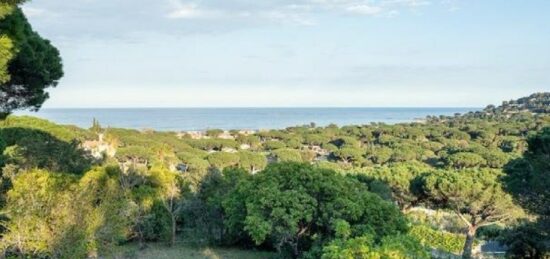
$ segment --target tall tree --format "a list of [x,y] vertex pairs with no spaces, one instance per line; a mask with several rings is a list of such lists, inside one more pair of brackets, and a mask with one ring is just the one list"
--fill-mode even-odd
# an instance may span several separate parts
[[431,201],[435,207],[445,208],[453,210],[464,223],[467,227],[466,236],[466,240],[463,251],[463,258],[472,258],[472,250],[476,232],[479,227],[490,225],[510,220],[520,215],[521,211],[515,204],[511,196],[504,191],[499,181],[501,175],[498,171],[494,171],[486,169],[471,169],[473,170],[453,171],[440,171],[432,173],[423,177],[423,189],[424,193]]
[[170,235],[170,244],[174,246],[176,242],[177,222],[179,219],[183,204],[183,196],[187,189],[187,185],[180,176],[175,173],[171,172],[165,168],[161,167],[157,168],[154,168],[150,171],[151,177],[155,185],[157,185],[160,189],[159,198],[163,206],[170,217],[170,224],[171,228]]
[[527,223],[515,229],[510,236],[505,242],[510,248],[508,252],[512,258],[545,258],[550,256],[550,189],[548,188],[550,185],[550,127],[546,127],[536,134],[528,139],[528,151],[524,154],[523,158],[510,162],[506,169],[507,176],[505,178],[507,189],[524,209],[537,216],[537,221]]
[[[63,76],[62,62],[58,50],[47,40],[43,38],[36,32],[32,28],[20,8],[15,7],[12,12],[0,20],[0,30],[3,35],[0,41],[0,52],[13,53],[12,59],[0,58],[0,119],[4,118],[14,110],[23,109],[38,110],[44,102],[50,97],[45,90],[49,87],[54,87],[58,84],[58,80]],[[18,4],[23,1],[8,0],[7,4]],[[2,62],[7,65],[2,73]]]

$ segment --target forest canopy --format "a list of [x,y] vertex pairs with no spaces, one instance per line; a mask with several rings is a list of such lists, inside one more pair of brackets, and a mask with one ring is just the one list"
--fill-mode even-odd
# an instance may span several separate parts
[[259,249],[286,258],[339,258],[343,253],[350,258],[384,258],[395,254],[399,258],[428,258],[432,255],[474,257],[484,244],[494,242],[509,248],[508,256],[518,258],[543,258],[548,255],[548,223],[548,174],[550,117],[543,108],[548,104],[550,93],[541,93],[516,101],[505,102],[508,108],[490,106],[482,111],[452,116],[429,116],[424,122],[335,126],[304,125],[275,130],[253,132],[210,130],[202,136],[173,132],[144,131],[104,127],[95,119],[90,129],[57,124],[31,117],[9,116],[0,123],[0,165],[2,169],[0,204],[2,208],[1,251],[8,256],[49,257],[95,257],[107,255],[130,241],[144,247],[153,241],[176,246],[178,242]]

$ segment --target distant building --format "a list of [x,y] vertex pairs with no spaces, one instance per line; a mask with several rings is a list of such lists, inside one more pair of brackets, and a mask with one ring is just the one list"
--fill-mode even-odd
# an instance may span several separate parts
[[235,138],[232,134],[231,135],[229,131],[224,131],[224,132],[218,135],[217,138],[224,139],[235,139]]
[[86,141],[81,145],[83,149],[89,151],[94,158],[99,159],[103,158],[105,156],[110,157],[114,157],[116,153],[116,147],[114,147],[108,143],[103,140],[103,134],[98,134],[98,140],[88,141]]

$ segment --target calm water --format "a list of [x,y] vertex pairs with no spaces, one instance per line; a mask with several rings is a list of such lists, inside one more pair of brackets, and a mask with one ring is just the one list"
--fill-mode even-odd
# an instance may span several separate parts
[[175,131],[184,130],[202,130],[211,128],[230,129],[278,129],[292,126],[308,124],[314,121],[317,125],[322,126],[334,123],[338,125],[361,124],[367,124],[371,122],[384,122],[389,124],[413,121],[418,118],[423,118],[429,115],[452,115],[456,113],[463,113],[478,109],[474,108],[121,108],[119,109],[44,109],[37,113],[20,112],[16,115],[30,115],[44,118],[62,124],[71,124],[86,128],[91,126],[93,118],[97,118],[102,126],[141,129],[171,130]]

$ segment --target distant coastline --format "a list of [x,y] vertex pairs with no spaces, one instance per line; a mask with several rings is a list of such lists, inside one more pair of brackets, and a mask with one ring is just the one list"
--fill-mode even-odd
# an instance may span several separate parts
[[459,107],[428,107],[424,108],[420,107],[411,108],[401,107],[337,108],[315,108],[310,108],[49,108],[43,109],[37,113],[31,112],[19,112],[15,115],[26,115],[38,117],[50,120],[56,123],[74,125],[84,128],[90,127],[94,118],[98,120],[103,126],[136,129],[140,130],[149,129],[160,131],[204,131],[208,129],[239,130],[250,130],[281,129],[289,127],[314,123],[319,126],[325,126],[329,124],[336,124],[341,126],[354,124],[358,125],[379,122],[390,124],[409,122],[423,122],[427,115],[435,116],[444,115],[451,116],[455,114],[481,110],[483,108]]

